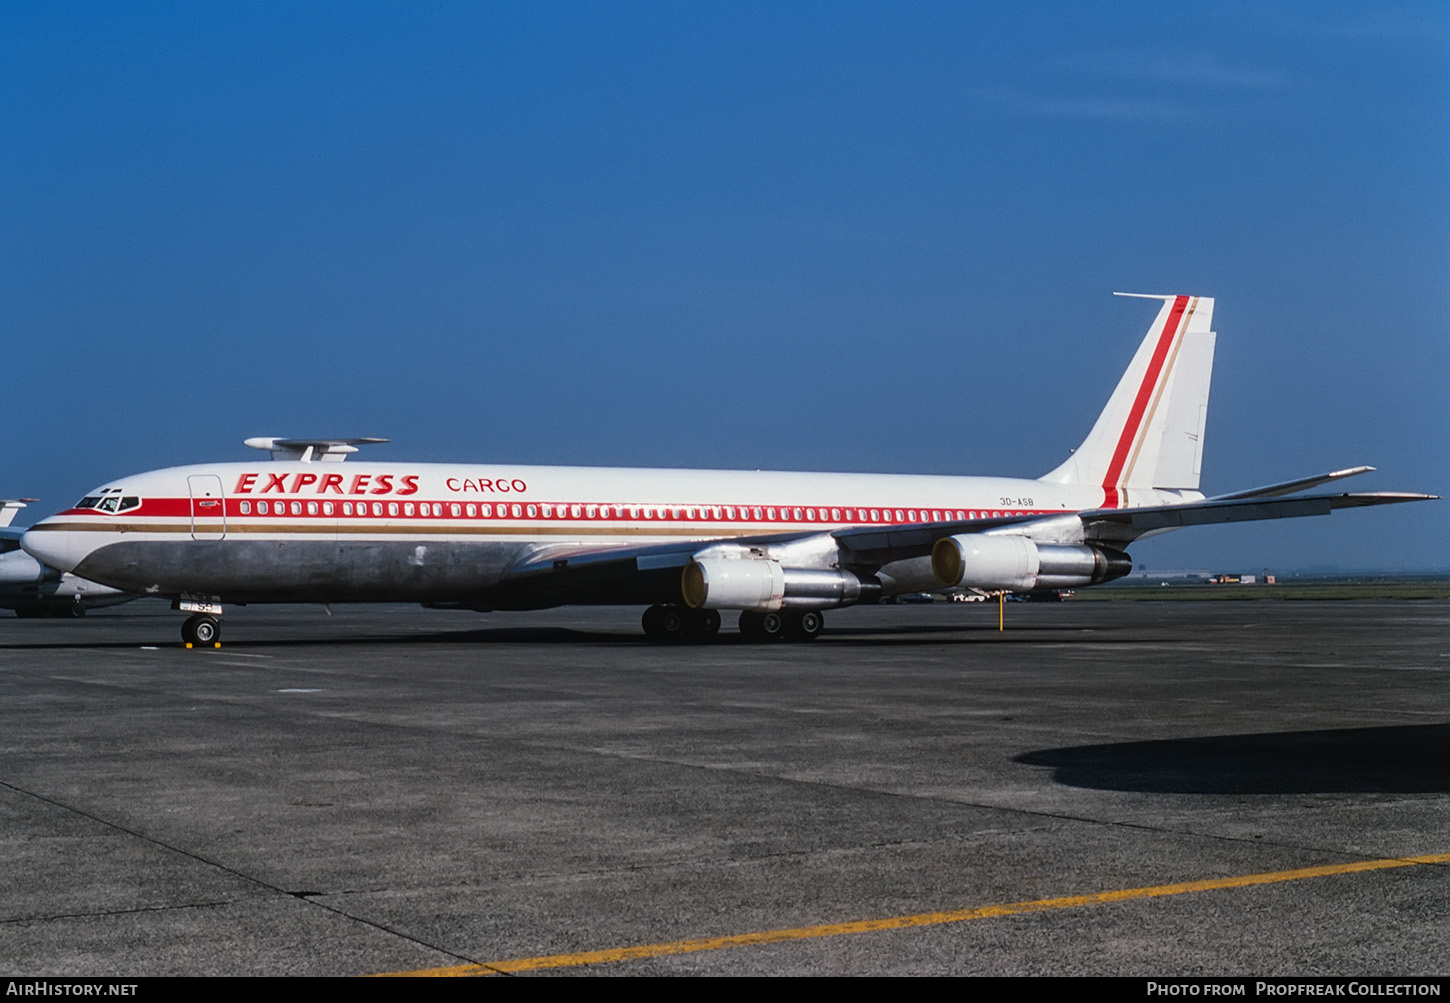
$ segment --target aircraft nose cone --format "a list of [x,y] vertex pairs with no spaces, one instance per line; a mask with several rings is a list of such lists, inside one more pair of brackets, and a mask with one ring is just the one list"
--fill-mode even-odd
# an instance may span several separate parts
[[22,536],[20,542],[22,549],[37,560],[51,567],[67,572],[73,570],[84,555],[78,548],[72,532],[47,525],[45,520],[28,529]]

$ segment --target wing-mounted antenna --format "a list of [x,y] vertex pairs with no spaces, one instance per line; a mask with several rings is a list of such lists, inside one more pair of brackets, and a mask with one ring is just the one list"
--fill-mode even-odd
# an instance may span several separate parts
[[328,462],[343,462],[349,454],[358,452],[356,446],[390,442],[385,438],[297,439],[273,437],[253,437],[244,440],[245,446],[270,452],[272,460],[310,462],[317,460]]

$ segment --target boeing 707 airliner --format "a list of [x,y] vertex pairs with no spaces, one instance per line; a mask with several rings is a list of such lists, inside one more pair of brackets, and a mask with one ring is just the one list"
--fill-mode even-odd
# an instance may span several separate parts
[[977,477],[351,462],[341,462],[373,439],[249,439],[246,444],[270,452],[272,461],[175,467],[131,476],[100,486],[71,508],[33,526],[22,538],[23,549],[46,564],[122,591],[169,598],[190,615],[181,631],[187,643],[218,644],[223,603],[408,601],[476,611],[537,609],[567,604],[645,605],[645,633],[663,639],[710,637],[720,629],[722,611],[738,611],[740,631],[752,639],[813,639],[823,630],[823,611],[900,594],[956,588],[1025,591],[1083,587],[1118,578],[1132,570],[1127,547],[1143,536],[1192,525],[1327,514],[1333,510],[1431,498],[1408,493],[1306,494],[1309,489],[1372,469],[1362,466],[1205,499],[1198,489],[1215,338],[1210,297],[1162,296],[1158,315],[1086,439],[1067,461],[1037,480]]

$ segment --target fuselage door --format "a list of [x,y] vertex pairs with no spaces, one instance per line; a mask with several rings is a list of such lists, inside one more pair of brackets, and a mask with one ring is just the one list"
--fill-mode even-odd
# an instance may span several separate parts
[[226,524],[224,500],[221,481],[217,475],[188,475],[191,513],[191,537],[196,540],[220,540],[225,538]]

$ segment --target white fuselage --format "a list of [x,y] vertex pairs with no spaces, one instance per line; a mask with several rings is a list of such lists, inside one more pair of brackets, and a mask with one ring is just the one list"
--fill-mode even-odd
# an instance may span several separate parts
[[[544,550],[728,539],[787,533],[812,534],[855,525],[892,526],[1037,513],[1069,513],[1102,505],[1101,488],[1010,478],[490,465],[283,461],[175,467],[124,478],[91,493],[89,507],[72,508],[38,524],[24,537],[24,548],[48,564],[121,589],[155,595],[209,597],[224,601],[381,601],[468,602],[487,592],[518,562]],[[1182,493],[1142,492],[1135,505],[1181,500]]]

